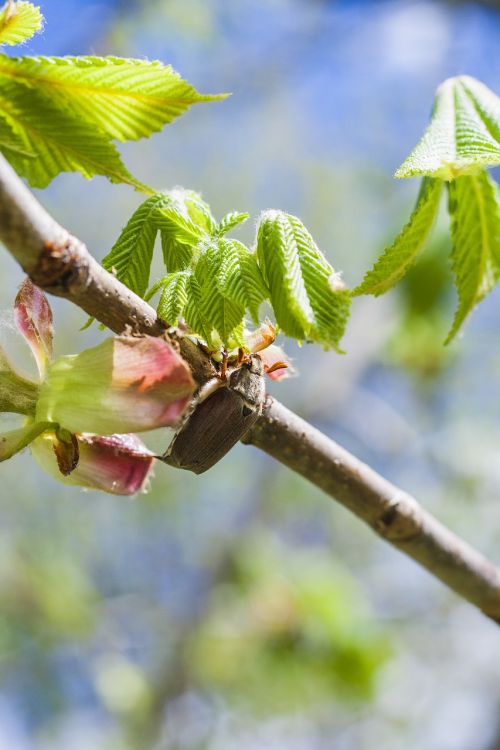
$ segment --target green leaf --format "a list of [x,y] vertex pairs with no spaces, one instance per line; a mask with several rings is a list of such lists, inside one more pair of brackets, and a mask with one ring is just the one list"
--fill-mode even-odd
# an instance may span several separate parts
[[167,195],[166,199],[162,205],[156,209],[153,219],[157,227],[164,235],[173,237],[179,242],[191,245],[195,245],[202,239],[207,237],[206,233],[203,229],[193,222],[182,206],[180,206]]
[[158,220],[161,236],[163,256],[166,269],[170,272],[180,271],[189,267],[193,259],[193,249],[199,240],[206,237],[213,232],[216,224],[207,203],[203,201],[200,195],[193,191],[177,188],[166,193],[170,200],[170,210],[163,213]]
[[474,307],[495,285],[500,277],[500,204],[496,185],[484,170],[480,174],[461,177],[448,185],[453,246],[452,255],[452,266],[459,299],[459,305],[446,343],[450,342],[456,334],[464,320]]
[[149,282],[150,270],[158,227],[154,220],[157,210],[170,199],[162,193],[158,193],[142,203],[129,220],[110,252],[102,261],[103,268],[114,271],[117,278],[125,284],[138,295],[144,296]]
[[191,272],[181,271],[169,274],[162,280],[162,293],[157,310],[159,317],[166,323],[173,326],[177,325],[180,317],[182,316],[188,300],[188,282]]
[[269,295],[260,269],[257,262],[257,255],[249,251],[245,245],[237,240],[219,239],[217,243],[221,260],[218,272],[218,287],[223,296],[248,310],[256,325],[259,321],[259,307]]
[[311,236],[299,219],[291,215],[278,211],[266,211],[261,218],[258,230],[257,253],[259,264],[268,287],[277,322],[286,335],[302,340],[307,339],[316,341],[327,347],[332,347],[340,351],[339,344],[349,316],[350,296],[347,289],[314,242]]
[[200,241],[208,237],[205,231],[197,224],[192,221],[184,204],[169,197],[164,205],[156,210],[153,217],[156,226],[161,232],[162,249],[165,266],[168,272],[173,272],[183,270],[189,267],[193,260],[194,248]]
[[[213,242],[205,245],[195,268],[194,275],[199,287],[199,296],[198,301],[199,315],[203,322],[203,330],[208,333],[207,344],[214,344],[213,330],[217,333],[226,348],[232,348],[243,343],[242,334],[242,325],[245,312],[245,306],[225,296],[221,291],[220,280],[224,273],[224,256],[217,243]],[[239,336],[237,329],[241,329],[241,336]]]
[[39,8],[28,2],[13,2],[9,0],[0,11],[0,44],[15,45],[23,42],[30,38],[37,32],[41,30],[43,23],[43,17]]
[[5,155],[19,174],[27,178],[33,187],[44,188],[59,172],[78,171],[87,179],[95,175],[105,175],[113,182],[130,184],[137,188],[142,188],[125,168],[115,147],[95,127],[73,117],[71,113],[58,109],[38,92],[0,77],[0,111],[17,137],[22,149],[37,158],[26,157],[7,149]]
[[168,195],[179,204],[184,206],[186,212],[191,221],[206,232],[209,235],[213,233],[217,225],[209,206],[202,198],[200,194],[194,191],[181,188],[176,188],[167,192]]
[[235,212],[231,212],[225,215],[216,228],[214,234],[221,237],[226,234],[234,228],[248,219],[250,215],[247,213]]
[[392,245],[388,246],[372,268],[365,276],[361,284],[353,291],[353,295],[370,294],[377,296],[383,294],[393,286],[407,273],[426,243],[438,211],[443,182],[438,179],[424,178],[415,209],[412,214],[409,221],[397,237]]
[[175,272],[187,269],[190,265],[193,259],[193,243],[180,242],[173,233],[161,231],[161,241],[163,257],[166,270],[170,272]]
[[186,323],[193,332],[203,338],[209,343],[211,340],[211,333],[209,321],[204,316],[201,309],[202,290],[198,280],[193,274],[188,277],[186,288],[188,300],[184,312],[184,318]]
[[169,66],[160,62],[112,57],[31,57],[11,58],[0,55],[0,74],[6,78],[10,77],[45,96],[57,109],[71,112],[75,122],[82,121],[98,129],[110,138],[120,141],[135,140],[149,136],[186,111],[192,104],[223,99],[228,95],[201,95]]
[[486,166],[500,165],[500,99],[484,85],[468,76],[447,79],[437,90],[430,123],[421,140],[397,171],[395,177],[402,178],[424,175],[451,180],[461,175],[476,173]]
[[8,123],[4,118],[0,117],[0,151],[4,152],[9,151],[21,158],[34,158],[34,154],[30,152],[25,148],[21,139],[12,129]]

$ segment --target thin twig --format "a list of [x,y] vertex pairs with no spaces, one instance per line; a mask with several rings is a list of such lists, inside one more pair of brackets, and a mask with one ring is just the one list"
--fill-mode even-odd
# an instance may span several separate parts
[[[500,570],[439,522],[405,492],[390,483],[326,436],[273,399],[268,399],[266,408],[245,441],[258,447],[320,488],[366,522],[384,539],[411,557],[458,594],[500,624]],[[189,339],[166,331],[151,307],[102,268],[87,250],[84,244],[61,227],[41,206],[4,159],[0,155],[0,239],[35,283],[46,291],[68,299],[118,334],[128,329],[152,335],[170,335],[193,370],[194,376],[200,385],[213,376],[213,368],[207,355]]]

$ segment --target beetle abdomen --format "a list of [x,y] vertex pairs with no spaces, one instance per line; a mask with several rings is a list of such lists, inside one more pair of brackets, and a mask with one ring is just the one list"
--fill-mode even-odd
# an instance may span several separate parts
[[255,423],[261,411],[265,391],[260,360],[254,360],[231,373],[228,385],[220,388],[198,405],[174,438],[162,460],[167,464],[201,474],[217,463],[241,438]]

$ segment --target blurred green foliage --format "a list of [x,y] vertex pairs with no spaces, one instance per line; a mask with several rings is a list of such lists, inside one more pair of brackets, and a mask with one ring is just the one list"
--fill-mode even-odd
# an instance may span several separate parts
[[288,548],[267,536],[251,534],[242,539],[230,576],[211,595],[206,614],[189,647],[193,672],[206,688],[220,689],[238,702],[247,702],[265,713],[318,707],[329,700],[333,691],[340,700],[367,699],[372,695],[377,671],[388,655],[388,639],[377,627],[367,608],[366,600],[355,580],[334,562],[328,553],[320,548]]

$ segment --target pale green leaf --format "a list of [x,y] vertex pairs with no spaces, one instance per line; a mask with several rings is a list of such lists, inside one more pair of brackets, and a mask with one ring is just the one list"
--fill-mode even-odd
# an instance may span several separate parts
[[168,276],[164,276],[155,282],[147,291],[144,295],[144,300],[149,302],[157,292],[161,290]]
[[500,99],[485,86],[469,76],[461,76],[446,80],[437,90],[430,123],[421,140],[397,171],[395,176],[399,178],[424,175],[450,180],[460,175],[476,173],[486,166],[500,165]]
[[194,191],[178,187],[166,193],[178,204],[182,205],[191,221],[203,230],[209,235],[213,233],[217,225],[209,207],[208,203],[203,200],[200,194]]
[[188,277],[186,289],[188,300],[183,314],[186,323],[193,332],[210,343],[211,338],[211,331],[209,322],[202,312],[201,307],[202,291],[198,280],[193,274]]
[[188,268],[192,261],[194,248],[199,241],[208,237],[215,225],[209,206],[202,200],[200,195],[192,191],[177,188],[164,194],[169,198],[162,210],[156,214],[156,222],[161,234],[163,256],[166,269],[170,272],[180,271]]
[[193,259],[193,244],[180,241],[171,233],[166,232],[161,232],[161,241],[163,257],[166,270],[170,272],[175,272],[187,269],[190,265]]
[[459,304],[446,344],[454,337],[465,319],[479,301],[493,288],[500,278],[500,206],[496,184],[484,170],[476,175],[462,176],[449,184],[449,210],[451,215],[453,248],[452,253],[452,264],[459,300]]
[[102,263],[105,269],[113,272],[119,280],[125,284],[137,294],[141,296],[145,294],[149,281],[151,263],[158,229],[153,219],[159,206],[166,204],[169,199],[164,194],[160,193],[151,197],[139,206],[130,219],[111,250]]
[[[217,333],[225,347],[229,348],[235,344],[234,338],[237,334],[236,329],[241,328],[245,312],[245,306],[229,298],[222,294],[219,282],[223,268],[224,258],[217,243],[213,242],[205,245],[196,266],[194,274],[200,290],[198,303],[200,316],[203,321],[204,330],[209,333],[208,344],[214,343],[213,330]],[[241,338],[238,344],[243,343]]]
[[236,303],[249,311],[251,316],[255,323],[259,323],[259,307],[269,295],[260,269],[258,265],[256,253],[250,251],[244,244],[239,241],[221,238],[217,242],[221,260],[218,272],[218,287],[223,296]]
[[214,234],[221,237],[226,234],[234,228],[248,219],[250,215],[245,212],[235,212],[237,211],[228,213],[220,222],[215,230]]
[[442,188],[442,181],[438,179],[424,178],[415,209],[407,223],[392,245],[388,246],[372,268],[365,276],[361,284],[353,291],[353,295],[370,294],[377,296],[384,293],[393,286],[407,273],[426,243],[437,215]]
[[165,235],[173,237],[179,242],[192,245],[196,244],[201,240],[207,237],[206,232],[199,226],[193,222],[180,206],[167,196],[166,199],[162,205],[158,207],[152,218],[157,228]]
[[0,111],[18,138],[21,148],[37,158],[24,157],[14,151],[6,150],[5,155],[19,174],[27,178],[33,187],[44,188],[59,172],[78,171],[86,178],[103,174],[113,182],[124,182],[139,188],[139,184],[126,170],[115,147],[96,128],[81,120],[76,119],[68,112],[58,109],[38,92],[4,78],[0,74]]
[[15,45],[23,42],[30,38],[37,32],[41,30],[43,23],[43,17],[38,7],[29,2],[14,2],[10,0],[3,7],[0,11],[0,45]]
[[160,230],[163,256],[166,269],[170,272],[180,271],[188,268],[192,261],[194,247],[203,239],[207,237],[205,231],[191,220],[184,205],[168,198],[167,202],[160,208],[155,211],[153,218],[156,227]]
[[302,340],[314,340],[326,347],[333,347],[339,350],[339,343],[345,329],[350,307],[350,295],[344,284],[318,248],[311,236],[299,219],[291,215],[277,211],[267,211],[262,215],[258,230],[257,257],[266,283],[270,291],[270,297],[278,324],[286,335]]
[[111,138],[120,141],[134,140],[149,136],[186,111],[194,103],[223,99],[226,95],[203,95],[198,93],[195,88],[181,78],[171,67],[160,62],[112,57],[31,57],[11,58],[0,55],[0,74],[6,78],[10,77],[45,96],[57,109],[70,111],[76,121],[82,121],[97,128]]
[[159,317],[166,323],[173,326],[177,325],[180,317],[182,316],[188,300],[188,293],[187,288],[190,275],[190,271],[182,271],[169,274],[162,280],[162,292],[157,310]]

